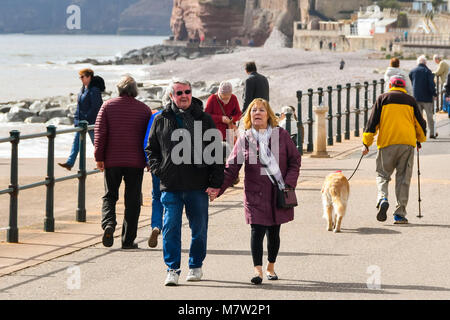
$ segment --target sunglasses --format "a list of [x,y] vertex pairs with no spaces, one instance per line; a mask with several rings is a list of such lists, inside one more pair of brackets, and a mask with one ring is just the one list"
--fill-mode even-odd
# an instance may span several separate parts
[[176,95],[179,96],[183,95],[183,93],[187,95],[191,94],[191,90],[185,90],[184,92],[182,91],[176,91]]

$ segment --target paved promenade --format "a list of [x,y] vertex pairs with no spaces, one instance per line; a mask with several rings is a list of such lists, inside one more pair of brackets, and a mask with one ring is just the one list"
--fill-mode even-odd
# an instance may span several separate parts
[[[42,224],[19,230],[20,244],[0,243],[0,299],[273,299],[277,300],[318,299],[450,299],[450,216],[449,212],[450,204],[450,121],[446,115],[438,114],[438,139],[424,143],[420,154],[421,172],[422,219],[418,219],[417,164],[415,159],[408,211],[409,225],[393,225],[392,209],[395,205],[394,181],[390,182],[390,207],[387,222],[380,223],[376,220],[375,145],[363,160],[358,171],[350,182],[351,190],[348,210],[339,235],[326,231],[326,222],[322,217],[320,189],[323,179],[329,173],[340,169],[349,177],[360,158],[360,138],[330,147],[331,159],[303,158],[297,193],[300,203],[295,212],[295,220],[281,227],[281,247],[276,266],[280,281],[263,281],[263,286],[252,286],[249,281],[253,273],[250,245],[250,227],[245,224],[242,202],[242,183],[211,204],[209,225],[208,254],[203,266],[204,278],[199,283],[186,282],[190,230],[184,216],[182,234],[182,272],[178,288],[163,286],[166,274],[162,254],[161,240],[155,249],[148,248],[147,241],[150,231],[150,174],[145,174],[144,201],[138,233],[139,250],[125,251],[120,249],[120,227],[117,231],[113,248],[104,248],[101,243],[100,210],[102,191],[102,177],[88,177],[94,185],[88,191],[88,223],[74,223],[75,209],[62,208],[56,221],[56,233],[41,232]],[[31,210],[26,201],[33,202],[37,194],[25,199],[20,195],[19,220],[22,209]],[[65,198],[76,198],[76,194],[66,190]],[[39,210],[39,221],[43,221],[45,211]],[[121,198],[117,212],[124,211]],[[60,199],[56,206],[64,206]],[[2,205],[2,212],[9,207]],[[45,199],[43,188],[41,197]]]

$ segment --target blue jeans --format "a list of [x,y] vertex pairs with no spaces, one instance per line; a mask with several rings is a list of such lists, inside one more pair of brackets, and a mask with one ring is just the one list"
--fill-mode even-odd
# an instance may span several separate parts
[[[75,135],[75,137],[72,145],[72,149],[68,159],[67,159],[66,163],[73,167],[75,163],[77,156],[79,152],[80,146],[80,132],[76,132]],[[93,144],[94,144],[94,130],[90,130],[89,132],[88,130],[88,134]]]
[[181,232],[183,207],[185,207],[188,220],[191,231],[191,242],[189,254],[189,269],[201,267],[206,256],[207,244],[208,214],[208,194],[203,190],[196,191],[176,192],[162,192],[161,201],[164,207],[164,222],[162,231],[163,237],[163,250],[164,260],[169,269],[180,270],[181,254]]
[[152,229],[156,227],[160,230],[162,230],[162,222],[163,212],[164,208],[161,202],[160,179],[152,173],[152,208],[151,225]]
[[448,102],[446,101],[446,97],[447,97],[445,93],[443,95],[443,111],[448,112],[449,116],[450,116],[450,102]]

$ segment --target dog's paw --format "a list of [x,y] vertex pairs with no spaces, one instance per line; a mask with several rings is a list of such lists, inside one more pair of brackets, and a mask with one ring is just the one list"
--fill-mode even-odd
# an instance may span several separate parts
[[334,229],[333,232],[336,233],[340,233],[341,231],[337,229]]

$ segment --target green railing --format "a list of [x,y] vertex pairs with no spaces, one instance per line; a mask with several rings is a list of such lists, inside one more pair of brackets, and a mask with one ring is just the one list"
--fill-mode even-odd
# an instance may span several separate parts
[[[99,170],[86,171],[86,135],[89,130],[94,130],[94,125],[90,125],[85,121],[80,121],[79,126],[74,128],[59,130],[53,125],[48,126],[46,132],[20,136],[20,131],[16,130],[10,131],[10,137],[0,139],[0,143],[11,142],[11,161],[10,184],[7,189],[0,190],[0,195],[5,194],[10,194],[9,219],[9,224],[7,228],[7,242],[16,243],[19,241],[18,216],[18,210],[19,192],[25,190],[42,186],[46,186],[46,206],[44,222],[44,231],[49,232],[54,232],[55,223],[54,214],[54,189],[55,183],[73,179],[78,179],[78,203],[76,211],[76,222],[86,222],[86,210],[85,206],[86,186],[86,179],[88,175],[94,174],[100,172]],[[21,140],[36,139],[34,138],[48,137],[47,174],[45,180],[26,185],[19,185],[18,154],[18,148]],[[54,174],[54,141],[56,136],[62,134],[73,133],[80,132],[80,141],[79,170],[77,174],[56,178]]]

